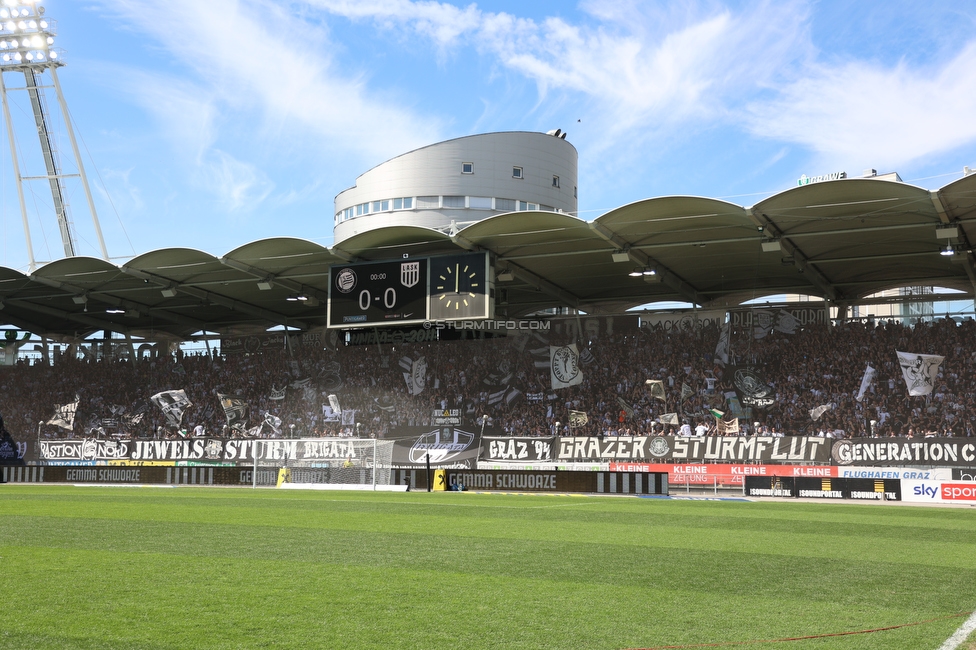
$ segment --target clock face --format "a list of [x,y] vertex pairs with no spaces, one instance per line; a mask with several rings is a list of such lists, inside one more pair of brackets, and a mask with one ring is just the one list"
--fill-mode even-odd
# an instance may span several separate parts
[[488,318],[488,314],[487,253],[474,253],[461,255],[430,258],[431,277],[430,284],[430,320],[453,320],[473,318]]

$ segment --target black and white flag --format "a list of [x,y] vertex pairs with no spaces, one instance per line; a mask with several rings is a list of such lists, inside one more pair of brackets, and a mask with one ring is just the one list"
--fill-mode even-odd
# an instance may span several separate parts
[[280,430],[282,422],[280,418],[274,415],[269,412],[266,412],[264,417],[263,424],[269,426],[273,430],[275,434],[280,434]]
[[577,410],[570,410],[569,415],[569,426],[572,428],[576,428],[584,426],[588,423],[588,417],[586,412]]
[[928,395],[932,393],[939,370],[944,357],[936,355],[909,353],[895,351],[910,395],[915,396]]
[[583,380],[583,373],[580,367],[579,356],[576,344],[570,344],[565,346],[550,346],[550,363],[551,385],[553,390],[579,385]]
[[286,396],[287,386],[280,389],[275,388],[273,384],[268,399],[273,401],[284,400]]
[[404,370],[403,375],[407,388],[408,395],[420,395],[423,391],[426,385],[427,363],[423,356],[415,360],[406,357],[400,359],[399,364]]
[[629,419],[633,419],[635,414],[633,406],[631,405],[622,398],[618,396],[617,399],[619,405]]
[[858,393],[856,397],[856,401],[861,402],[869,386],[873,383],[876,371],[869,363],[862,378],[862,379]]
[[682,383],[680,399],[682,403],[695,395],[695,391],[686,383]]
[[244,397],[238,395],[224,394],[218,393],[218,397],[225,414],[228,426],[233,429],[244,430],[249,414],[249,407]]
[[75,416],[79,403],[79,397],[76,395],[75,401],[61,405],[56,405],[55,410],[55,414],[45,424],[57,426],[64,429],[72,430]]
[[651,397],[666,402],[666,396],[664,382],[661,380],[653,380],[649,379],[644,382],[648,387]]
[[740,367],[733,369],[733,383],[742,405],[765,409],[771,407],[775,402],[775,391],[765,380],[760,372],[752,368]]
[[185,412],[192,404],[187,397],[183,389],[160,392],[150,398],[163,412],[168,424],[176,429],[181,426],[182,418]]
[[335,394],[329,394],[328,397],[329,404],[334,412],[341,415],[342,410],[341,410],[338,398]]

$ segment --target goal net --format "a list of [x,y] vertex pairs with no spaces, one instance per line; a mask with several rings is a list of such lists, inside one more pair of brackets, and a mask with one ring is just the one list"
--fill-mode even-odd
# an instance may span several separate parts
[[275,483],[279,488],[290,489],[356,489],[360,490],[389,489],[392,474],[391,470],[394,442],[370,439],[344,439],[334,447],[343,450],[339,457],[298,460],[259,461],[257,466],[269,469],[276,468]]

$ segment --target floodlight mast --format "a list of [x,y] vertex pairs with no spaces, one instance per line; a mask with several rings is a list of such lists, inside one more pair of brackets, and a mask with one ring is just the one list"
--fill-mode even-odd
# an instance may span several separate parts
[[[109,259],[89,184],[72,126],[70,116],[57,75],[57,68],[64,65],[62,50],[53,47],[56,31],[54,22],[44,17],[45,9],[34,0],[3,0],[0,4],[0,98],[6,122],[29,258],[30,272],[36,268],[27,216],[23,185],[25,181],[45,180],[49,183],[65,256],[70,257],[77,255],[69,217],[63,178],[79,177],[83,187],[103,258]],[[22,72],[25,78],[25,88],[29,95],[46,171],[44,176],[23,176],[19,166],[7,95],[8,90],[3,79],[3,72]],[[60,169],[59,156],[50,135],[42,85],[38,85],[38,77],[46,71],[50,72],[55,92],[69,138],[78,174],[66,174]]]

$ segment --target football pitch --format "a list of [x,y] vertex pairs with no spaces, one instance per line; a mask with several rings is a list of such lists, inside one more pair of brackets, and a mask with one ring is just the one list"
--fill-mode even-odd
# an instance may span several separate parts
[[178,489],[0,485],[0,648],[642,648],[782,639],[902,626],[890,630],[747,646],[790,649],[937,649],[976,610],[976,510],[880,505],[671,500],[624,497],[539,496],[461,493],[365,493],[196,488]]

